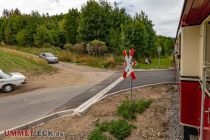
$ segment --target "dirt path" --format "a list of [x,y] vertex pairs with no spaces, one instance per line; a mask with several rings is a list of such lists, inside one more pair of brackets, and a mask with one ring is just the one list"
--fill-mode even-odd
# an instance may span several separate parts
[[36,89],[49,88],[54,87],[52,88],[61,87],[65,87],[81,85],[93,84],[93,85],[98,83],[102,81],[115,72],[111,71],[83,66],[69,63],[65,63],[61,62],[58,64],[57,64],[52,65],[58,68],[58,70],[56,73],[42,74],[40,75],[26,74],[27,78],[27,84],[20,87],[15,90],[14,93],[21,93],[34,90]]
[[[160,86],[156,86],[144,88],[139,89],[134,91],[134,99],[153,99],[153,102],[147,110],[140,115],[138,115],[136,120],[129,122],[138,127],[133,130],[129,137],[126,138],[126,140],[168,140],[166,139],[174,140],[182,140],[178,137],[171,139],[171,135],[170,127],[174,127],[178,129],[174,131],[179,131],[179,127],[174,126],[179,124],[171,124],[172,119],[176,119],[176,123],[178,119],[170,116],[174,114],[173,109],[175,103],[177,107],[177,102],[174,102],[173,98],[177,98],[177,93],[174,88],[174,86],[168,85],[162,85]],[[118,119],[118,117],[115,112],[118,105],[129,96],[129,92],[124,92],[124,93],[110,97],[106,98],[105,100],[101,101],[93,106],[91,108],[85,115],[80,117],[76,116],[77,117],[71,117],[71,116],[53,120],[43,125],[37,127],[32,130],[47,130],[62,131],[65,133],[65,137],[56,139],[69,140],[73,139],[78,140],[86,140],[91,130],[93,129],[96,122],[101,121],[109,121],[113,120]],[[32,137],[34,138],[22,138],[16,139],[21,140],[29,139],[38,140],[42,138]],[[48,139],[47,137],[43,139]]]

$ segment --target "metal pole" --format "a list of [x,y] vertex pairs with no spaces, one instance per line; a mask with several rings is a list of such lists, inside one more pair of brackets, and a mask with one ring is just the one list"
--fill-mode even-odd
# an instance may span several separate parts
[[132,77],[130,77],[130,100],[132,101],[133,100],[132,97],[132,85],[133,87],[132,82]]
[[203,70],[202,81],[202,91],[201,106],[201,116],[200,121],[201,119],[200,124],[200,140],[203,140],[203,136],[204,122],[204,116],[205,102],[205,97],[206,83],[206,66],[203,66]]
[[158,52],[159,56],[159,69],[160,67],[160,51],[158,51],[159,53]]

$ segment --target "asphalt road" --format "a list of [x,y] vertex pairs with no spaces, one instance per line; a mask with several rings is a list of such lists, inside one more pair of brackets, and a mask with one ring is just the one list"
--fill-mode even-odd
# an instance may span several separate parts
[[[175,77],[176,71],[171,69],[172,70],[166,70],[150,71],[141,71],[135,72],[136,76],[136,80],[134,80],[132,81],[133,87],[136,87],[146,85],[159,83],[168,82],[174,82],[176,81]],[[130,88],[130,76],[128,77],[116,86],[111,90],[107,93],[112,93],[117,91]]]
[[[133,87],[143,86],[144,85],[160,83],[167,82],[176,82],[175,75],[175,70],[157,70],[153,71],[141,71],[135,72],[137,79],[135,80],[133,80]],[[58,111],[70,109],[75,108],[82,104],[82,103],[86,101],[108,86],[110,84],[120,77],[122,76],[122,74],[118,72],[111,76],[107,79],[93,87],[87,90],[83,93],[75,97],[53,111],[53,112]],[[106,94],[108,94],[121,90],[127,89],[130,88],[130,77],[128,77],[128,78],[124,80],[117,85]]]
[[88,86],[77,86],[73,87],[54,88],[46,89],[42,89],[29,92],[15,95],[5,96],[0,98],[0,131],[23,124],[28,122],[39,118],[46,115],[51,112],[56,108],[60,106],[69,100],[72,99],[85,91],[85,90],[91,88]]
[[[91,82],[89,85],[83,86],[66,87],[58,88],[42,89],[21,94],[14,95],[2,97],[0,99],[0,131],[23,124],[53,112],[62,110],[75,108],[93,96],[113,82],[121,76],[121,73],[117,72],[102,82],[96,85],[91,85]],[[133,81],[133,86],[135,87],[150,84],[166,82],[174,82],[175,78],[175,72],[172,70],[165,70],[163,71],[144,71],[136,72],[137,80]],[[108,94],[112,92],[129,88],[130,82],[129,78],[124,80],[111,90]]]
[[[39,118],[45,116],[53,111],[60,106],[73,99],[81,94],[84,94],[84,92],[99,83],[114,72],[104,70],[100,70],[84,66],[78,66],[68,63],[58,63],[60,64],[52,65],[66,70],[63,72],[65,72],[69,69],[70,71],[77,70],[77,72],[81,73],[81,78],[82,76],[84,81],[81,81],[81,84],[77,83],[76,86],[71,85],[71,84],[63,86],[60,83],[60,86],[53,87],[42,88],[27,92],[16,94],[11,94],[4,96],[0,96],[0,131],[20,125],[21,125]],[[75,79],[78,78],[75,74]],[[97,77],[97,79],[93,78]]]

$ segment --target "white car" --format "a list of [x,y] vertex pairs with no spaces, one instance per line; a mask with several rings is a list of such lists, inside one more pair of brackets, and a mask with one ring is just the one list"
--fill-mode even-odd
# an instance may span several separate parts
[[6,73],[1,70],[0,71],[0,88],[2,92],[7,93],[12,92],[16,86],[19,86],[26,83],[26,77],[20,73]]

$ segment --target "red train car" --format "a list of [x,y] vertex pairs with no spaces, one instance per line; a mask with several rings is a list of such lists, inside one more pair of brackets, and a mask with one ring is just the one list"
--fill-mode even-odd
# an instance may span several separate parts
[[191,135],[198,135],[198,139],[203,140],[210,140],[210,77],[210,0],[185,0],[180,20],[179,26],[177,32],[175,48],[175,56],[176,64],[180,81],[180,97],[180,122],[184,127],[184,139],[189,140]]

